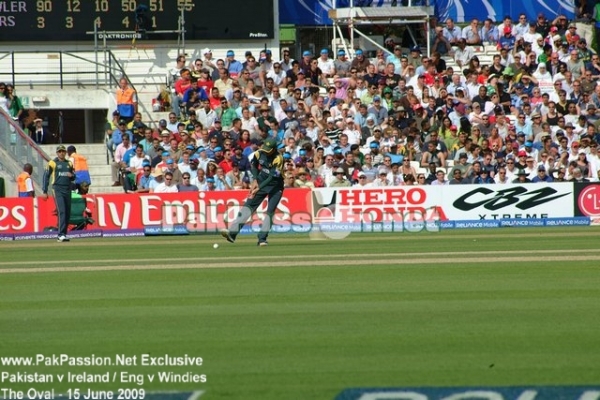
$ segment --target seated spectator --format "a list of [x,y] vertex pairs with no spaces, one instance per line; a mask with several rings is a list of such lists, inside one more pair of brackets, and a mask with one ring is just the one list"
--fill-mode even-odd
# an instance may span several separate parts
[[450,185],[461,184],[465,184],[470,183],[468,180],[462,177],[462,173],[460,169],[456,168],[452,171],[452,174],[453,178],[447,183]]
[[191,184],[191,177],[190,173],[186,172],[185,171],[182,175],[182,183],[178,184],[177,188],[179,192],[196,192],[200,189],[196,186]]

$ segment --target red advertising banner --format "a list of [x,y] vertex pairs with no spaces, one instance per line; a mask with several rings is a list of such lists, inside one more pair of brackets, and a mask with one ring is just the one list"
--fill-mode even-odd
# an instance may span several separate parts
[[[227,222],[235,218],[247,197],[248,191],[215,191],[211,192],[194,192],[149,194],[106,194],[90,195],[86,196],[87,206],[95,222],[87,228],[106,231],[127,230],[142,230],[146,228],[170,227],[176,225],[185,225],[190,231],[203,232],[215,232],[227,226]],[[49,227],[56,227],[57,221],[55,203],[51,197],[46,200],[26,198],[0,198],[0,234],[16,234],[40,232]],[[311,222],[310,206],[310,189],[286,189],[274,216],[274,225],[306,224]],[[261,221],[265,216],[268,200],[264,200],[250,223]]]
[[35,223],[38,210],[34,203],[36,201],[32,198],[28,197],[26,198],[6,198],[0,199],[0,234],[9,234],[19,232],[34,232],[36,228]]

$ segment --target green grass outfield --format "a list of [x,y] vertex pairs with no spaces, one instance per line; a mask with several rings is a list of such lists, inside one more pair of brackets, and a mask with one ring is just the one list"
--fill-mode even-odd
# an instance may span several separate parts
[[[0,371],[51,373],[98,373],[120,371],[149,374],[164,371],[206,373],[206,384],[143,383],[144,390],[205,390],[200,400],[303,400],[332,399],[346,387],[600,385],[600,271],[599,228],[527,228],[457,231],[416,234],[354,234],[343,240],[311,240],[305,235],[271,235],[269,248],[257,248],[255,236],[241,236],[234,246],[220,238],[207,236],[103,239],[85,239],[59,244],[54,241],[0,242],[0,356],[32,356],[38,353],[78,356],[138,355],[143,353],[200,356],[205,360],[201,367],[68,367],[12,367],[0,365]],[[37,383],[3,383],[0,387],[51,389],[63,394],[67,388],[109,389],[139,387],[135,384]]]

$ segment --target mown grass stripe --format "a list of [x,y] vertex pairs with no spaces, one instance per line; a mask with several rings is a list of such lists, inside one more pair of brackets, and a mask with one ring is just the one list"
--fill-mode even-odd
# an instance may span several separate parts
[[[208,264],[204,263],[200,264],[154,265],[100,265],[86,266],[34,268],[10,268],[0,269],[0,274],[21,273],[42,273],[75,272],[116,271],[137,270],[135,271],[152,270],[206,269],[221,268],[273,268],[327,266],[349,266],[364,265],[366,260],[362,259],[332,259],[312,261],[275,261],[265,264],[265,262],[242,262],[234,263],[228,262]],[[373,260],[372,265],[405,265],[422,264],[426,265],[447,264],[467,264],[474,263],[481,264],[482,260],[478,257],[450,258],[428,257],[430,258],[404,258],[382,259]],[[484,261],[488,264],[520,262],[530,262],[584,261],[600,261],[600,255],[571,255],[567,256],[531,256],[497,257]]]
[[[329,254],[326,258],[329,259],[335,258],[340,259],[344,259],[350,256],[354,259],[359,260],[366,261],[392,257],[397,257],[428,258],[434,255],[439,256],[451,257],[458,256],[477,256],[481,257],[502,255],[506,255],[506,251],[460,251],[456,252],[442,251],[437,251],[407,253],[403,252],[397,252],[366,254],[362,253],[354,254],[349,253],[343,254]],[[196,261],[225,263],[235,261],[254,261],[259,260],[266,261],[279,260],[283,257],[279,255],[245,256],[231,256],[223,255],[216,257],[177,257],[178,262],[191,262]],[[550,249],[546,250],[517,250],[511,251],[511,255],[542,254],[546,256],[568,254],[589,255],[600,255],[600,249]],[[171,262],[174,259],[172,258],[136,258],[102,259],[84,260],[88,263],[115,264],[141,263],[160,264]],[[36,260],[26,261],[0,262],[0,269],[7,267],[37,265],[41,263]],[[77,266],[82,264],[82,260],[68,260],[50,260],[42,262],[45,265],[73,265]],[[325,258],[323,255],[292,255],[285,255],[285,259],[309,259],[320,260]]]

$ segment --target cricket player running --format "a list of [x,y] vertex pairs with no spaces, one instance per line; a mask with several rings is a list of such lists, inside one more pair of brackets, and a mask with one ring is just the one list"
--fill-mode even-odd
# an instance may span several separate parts
[[235,220],[230,223],[229,228],[221,230],[221,235],[229,242],[234,243],[239,232],[243,226],[250,218],[266,197],[268,197],[268,204],[266,216],[262,223],[260,231],[258,234],[258,246],[264,246],[268,245],[267,238],[272,224],[272,220],[276,209],[282,197],[284,186],[283,174],[284,162],[282,155],[277,150],[277,144],[276,140],[272,138],[268,138],[264,142],[261,148],[254,152],[251,161],[251,172],[254,178],[248,198],[242,207]]

